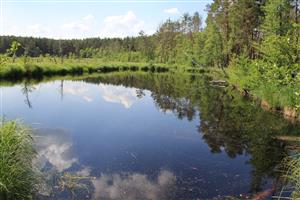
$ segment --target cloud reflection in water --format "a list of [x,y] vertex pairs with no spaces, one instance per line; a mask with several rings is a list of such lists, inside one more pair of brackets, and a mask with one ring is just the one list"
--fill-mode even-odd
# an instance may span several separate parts
[[162,170],[155,181],[150,180],[147,176],[139,173],[134,174],[125,176],[125,177],[118,174],[108,175],[103,174],[101,177],[94,180],[92,180],[93,185],[95,190],[94,189],[93,199],[126,200],[141,200],[139,199],[148,200],[155,200],[172,199],[173,192],[172,192],[175,186],[176,178],[174,174],[166,170]]
[[[114,103],[118,103],[122,105],[126,108],[130,108],[133,104],[134,102],[138,100],[136,89],[123,87],[124,86],[115,86],[103,84],[99,84],[100,92],[101,97],[107,102]],[[64,90],[63,88],[64,93],[70,94],[75,96],[79,96],[83,98],[86,102],[91,102],[97,97],[92,97],[92,94],[89,87],[82,85],[78,86],[64,86]]]
[[82,98],[87,102],[92,102],[93,100],[94,99],[90,96],[89,92],[89,88],[85,86],[64,86],[63,92],[69,94],[76,96],[84,97]]
[[132,88],[126,88],[122,86],[114,86],[101,84],[99,85],[102,96],[103,99],[108,102],[115,103],[119,103],[123,105],[127,109],[131,107],[136,100],[138,100],[136,90]]
[[39,131],[39,135],[36,139],[37,149],[38,154],[37,163],[43,168],[47,163],[51,164],[53,168],[59,172],[61,172],[71,167],[75,163],[79,161],[74,155],[72,150],[73,144],[72,138],[70,133],[65,130],[61,129],[43,129]]

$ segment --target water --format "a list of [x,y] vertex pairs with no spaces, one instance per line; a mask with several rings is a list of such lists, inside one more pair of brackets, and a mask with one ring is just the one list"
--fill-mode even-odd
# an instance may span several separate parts
[[3,88],[3,111],[7,119],[18,118],[33,126],[36,132],[35,139],[38,157],[35,162],[46,175],[44,187],[39,190],[39,199],[184,199],[224,199],[229,196],[244,198],[273,187],[278,181],[278,173],[274,170],[280,161],[289,153],[285,142],[277,140],[276,136],[287,134],[297,134],[299,127],[288,123],[279,117],[265,112],[253,102],[245,99],[229,88],[222,88],[210,85],[209,80],[202,75],[176,74],[134,74],[119,73],[83,78],[77,77],[72,80],[59,80],[38,82],[26,81]]

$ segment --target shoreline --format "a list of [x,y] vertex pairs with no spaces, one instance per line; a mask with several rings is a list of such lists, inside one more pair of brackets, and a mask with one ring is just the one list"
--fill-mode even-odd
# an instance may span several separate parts
[[52,64],[37,63],[31,64],[33,63],[27,64],[9,64],[0,68],[0,79],[12,80],[16,79],[29,78],[39,78],[45,76],[49,77],[54,76],[79,75],[97,73],[121,72],[123,71],[138,72],[136,71],[151,72],[167,72],[176,67],[172,66],[169,66],[161,64],[137,63],[119,63],[116,62],[112,63],[106,63],[108,64],[101,63],[93,65],[94,64],[74,64],[70,63],[62,64],[56,64],[50,65]]
[[[136,73],[138,72],[153,73],[174,72],[195,74],[200,73],[208,75],[213,79],[221,79],[228,82],[228,87],[232,87],[232,89],[236,90],[243,96],[255,101],[263,110],[283,116],[283,118],[293,123],[300,123],[300,113],[298,113],[296,109],[288,106],[280,106],[274,107],[266,100],[252,93],[248,90],[240,87],[238,84],[233,82],[230,77],[226,77],[221,69],[213,67],[214,68],[185,67],[179,67],[176,65],[146,63],[114,62],[98,62],[93,60],[79,60],[78,64],[67,62],[71,60],[66,60],[65,64],[36,63],[23,64],[17,63],[10,63],[0,69],[0,81],[15,81],[23,79],[43,79],[43,77],[53,77],[76,76],[96,74],[112,73],[123,72]],[[82,61],[86,61],[87,64],[83,64]]]
[[274,113],[275,114],[280,115],[286,120],[292,123],[295,123],[300,124],[300,115],[298,112],[297,114],[296,108],[292,108],[287,106],[281,107],[272,107],[268,101],[261,98],[253,94],[245,89],[240,89],[237,85],[233,84],[232,84],[227,80],[230,85],[233,89],[238,91],[241,95],[247,98],[249,98],[249,100],[255,101],[262,109],[268,112]]

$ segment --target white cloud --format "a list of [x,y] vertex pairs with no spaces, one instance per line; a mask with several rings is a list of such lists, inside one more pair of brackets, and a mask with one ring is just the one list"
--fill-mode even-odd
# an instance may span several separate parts
[[83,18],[83,21],[87,22],[92,21],[94,20],[94,16],[91,14],[88,15]]
[[103,99],[108,102],[114,103],[118,103],[122,104],[125,108],[130,108],[137,99],[137,94],[135,89],[127,88],[120,86],[112,86],[108,85],[100,84],[100,88],[102,96]]
[[137,17],[133,11],[129,11],[124,15],[112,16],[108,16],[104,19],[103,23],[103,27],[100,32],[99,35],[101,37],[119,37],[134,36],[138,35],[139,31],[143,30],[145,27],[145,22]]
[[91,26],[94,20],[94,16],[90,14],[86,16],[79,20],[68,22],[62,25],[62,29],[68,31],[73,31],[86,32],[91,30]]
[[108,175],[102,174],[102,176],[96,180],[92,180],[93,185],[95,189],[93,195],[93,199],[106,199],[115,200],[120,199],[127,200],[136,199],[155,200],[172,199],[172,194],[175,192],[171,190],[174,189],[176,181],[176,176],[172,173],[163,169],[155,181],[150,180],[146,175],[136,173],[131,175],[123,176],[116,174],[112,175]]
[[179,8],[177,8],[173,7],[175,8],[169,8],[164,10],[165,13],[172,14],[179,14],[180,13],[178,9]]
[[42,35],[48,32],[48,28],[44,27],[42,24],[36,24],[28,26],[27,25],[27,30],[29,34],[30,36],[30,34],[35,35]]
[[49,28],[41,24],[31,24],[33,25],[22,26],[18,26],[12,25],[14,26],[8,26],[6,30],[5,28],[5,34],[8,35],[23,36],[27,36],[42,37],[49,36]]
[[127,13],[119,15],[108,16],[104,17],[102,22],[100,18],[96,20],[95,15],[89,14],[81,18],[65,20],[54,25],[38,23],[34,24],[7,25],[4,34],[7,35],[25,36],[42,37],[46,37],[58,39],[64,38],[65,39],[70,39],[77,38],[79,39],[91,37],[105,37],[110,38],[115,37],[119,37],[123,38],[127,36],[137,36],[141,30],[145,31],[147,34],[151,34],[155,33],[156,28],[145,24],[145,21],[141,19],[132,11],[128,11]]
[[56,39],[63,38],[69,39],[74,38],[83,38],[91,36],[93,32],[93,27],[95,20],[94,16],[90,14],[78,20],[69,21],[62,24],[57,24],[57,26],[51,28],[43,24],[39,24],[39,23],[25,26],[19,25],[21,26],[10,26],[9,25],[7,29],[5,29],[5,34],[9,35],[24,36],[43,37],[58,38]]

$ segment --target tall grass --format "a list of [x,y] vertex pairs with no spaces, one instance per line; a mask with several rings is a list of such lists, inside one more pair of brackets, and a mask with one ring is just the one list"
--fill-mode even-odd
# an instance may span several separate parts
[[295,199],[300,199],[300,158],[299,156],[297,157],[293,157],[292,159],[285,161],[285,164],[288,172],[287,175],[288,181],[292,184],[294,188],[292,194],[292,198]]
[[36,154],[33,145],[33,140],[31,136],[31,132],[29,128],[17,121],[7,121],[2,124],[0,128],[0,199],[23,199],[32,199],[36,182],[37,182],[37,174],[32,162]]
[[165,72],[170,69],[178,67],[174,65],[171,66],[166,64],[160,63],[156,64],[150,63],[121,62],[112,62],[104,61],[100,59],[66,59],[62,62],[54,62],[53,60],[46,58],[28,58],[28,63],[23,63],[22,58],[18,58],[14,63],[9,61],[0,67],[0,78],[12,79],[16,79],[24,77],[37,78],[43,76],[50,76],[59,75],[63,76],[68,74],[71,75],[80,75],[90,73],[102,73],[122,71],[136,71],[159,72]]

